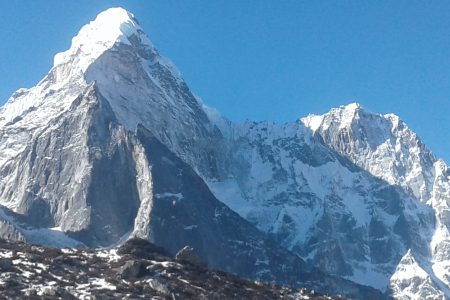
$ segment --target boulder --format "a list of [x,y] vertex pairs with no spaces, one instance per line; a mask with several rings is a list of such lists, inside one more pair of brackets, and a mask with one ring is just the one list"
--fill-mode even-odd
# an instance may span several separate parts
[[153,244],[146,240],[137,238],[134,238],[129,240],[118,249],[118,254],[122,255],[127,254],[140,259],[150,259],[152,260],[157,259],[160,257],[166,258],[171,257],[170,253],[165,250],[165,249]]
[[140,261],[132,260],[127,260],[124,265],[117,269],[117,276],[121,278],[122,279],[134,279],[138,278],[142,275],[145,270],[145,268],[144,264]]
[[165,296],[169,296],[171,293],[169,288],[168,285],[161,280],[157,278],[153,278],[148,281],[151,288],[156,291],[160,294]]
[[191,246],[186,246],[180,250],[176,255],[175,258],[177,261],[190,263],[190,264],[203,266],[205,265],[201,259],[195,251]]

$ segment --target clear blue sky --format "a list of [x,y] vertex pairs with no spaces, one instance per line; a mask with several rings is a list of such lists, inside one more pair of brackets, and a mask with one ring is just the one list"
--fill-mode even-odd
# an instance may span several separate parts
[[359,102],[368,110],[382,113],[395,112],[417,132],[436,155],[450,161],[450,1],[335,1],[191,0],[187,1],[159,0],[122,1],[52,0],[16,1],[0,1],[0,105],[18,88],[33,86],[43,77],[52,65],[53,54],[68,49],[71,39],[81,27],[104,9],[114,6],[121,6],[133,12],[150,38],[163,55],[171,59],[178,67],[194,93],[198,95],[210,106],[215,107],[230,119],[238,121],[246,119],[259,120],[269,119],[281,122],[294,120],[309,113],[323,113],[333,107],[355,101]]

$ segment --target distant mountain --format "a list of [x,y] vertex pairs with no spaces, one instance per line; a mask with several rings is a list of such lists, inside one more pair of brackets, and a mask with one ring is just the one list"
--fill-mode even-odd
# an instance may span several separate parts
[[449,297],[449,220],[447,215],[450,196],[448,166],[441,160],[437,160],[416,135],[395,115],[378,115],[366,111],[359,105],[354,103],[334,109],[322,116],[308,116],[295,123],[280,125],[268,122],[237,124],[230,124],[226,129],[233,155],[231,175],[225,180],[207,179],[211,189],[218,198],[255,225],[262,231],[272,235],[279,243],[311,264],[327,272],[386,292],[399,299],[445,299]]
[[5,238],[57,247],[114,247],[133,237],[146,239],[168,250],[172,255],[187,245],[193,246],[208,265],[241,276],[359,298],[375,299],[392,296],[399,299],[445,299],[450,297],[449,171],[445,162],[436,159],[416,135],[395,115],[379,115],[368,112],[356,104],[339,107],[322,116],[312,115],[284,125],[267,122],[234,124],[194,97],[173,64],[157,52],[132,14],[120,8],[112,8],[98,15],[96,19],[82,28],[67,51],[56,55],[53,68],[34,88],[17,90],[0,111],[0,235]]

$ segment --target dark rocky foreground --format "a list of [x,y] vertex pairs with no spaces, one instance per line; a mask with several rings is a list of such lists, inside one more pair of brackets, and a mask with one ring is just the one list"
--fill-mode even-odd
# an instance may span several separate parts
[[5,299],[343,299],[339,297],[331,297],[315,294],[311,291],[295,289],[241,279],[226,273],[210,269],[200,263],[198,257],[187,248],[175,258],[171,258],[165,250],[143,240],[134,239],[129,241],[118,249],[106,250],[78,249],[62,249],[48,248],[21,243],[13,243],[0,239],[0,298]]

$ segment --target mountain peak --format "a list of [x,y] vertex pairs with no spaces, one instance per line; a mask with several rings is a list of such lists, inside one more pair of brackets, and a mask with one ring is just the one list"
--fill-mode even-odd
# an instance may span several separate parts
[[350,104],[340,106],[340,110],[341,109],[349,111],[355,111],[360,109],[363,107],[359,104],[361,103],[353,102],[352,103],[348,103]]
[[338,119],[336,120],[340,120],[340,125],[339,127],[340,129],[349,127],[354,121],[356,119],[359,117],[359,112],[362,111],[362,106],[358,103],[354,102],[343,106],[341,106],[337,109],[332,109],[330,113],[329,114],[333,115]]
[[134,17],[134,15],[125,9],[121,7],[114,7],[107,9],[99,14],[94,22],[104,21],[107,20],[110,22],[112,22],[120,24],[124,22],[131,21],[133,21]]
[[306,117],[300,119],[302,123],[314,132],[324,125],[329,126],[333,123],[339,124],[339,128],[343,128],[346,127],[353,122],[359,111],[363,110],[361,104],[354,102],[346,105],[342,105],[337,108],[333,108],[328,112],[322,115],[317,115],[311,114]]
[[133,14],[122,8],[118,7],[114,7],[106,10],[97,15],[95,19],[88,24],[82,27],[78,34],[72,39],[72,43],[70,49],[64,52],[57,54],[54,59],[54,67],[73,62],[76,56],[76,68],[84,72],[91,63],[107,50],[111,48],[114,44],[118,43],[130,44],[129,37],[135,35],[139,37],[141,41],[151,46],[151,42],[146,37]]
[[[110,41],[114,41],[121,40],[122,37],[126,37],[137,32],[140,28],[138,23],[133,14],[124,9],[120,7],[113,7],[115,8],[110,8],[98,14],[95,20],[91,22],[83,28],[80,32],[80,34],[83,33],[83,29],[89,34],[93,33],[98,34],[103,34],[94,37],[105,42]],[[88,36],[92,39],[94,36]]]

